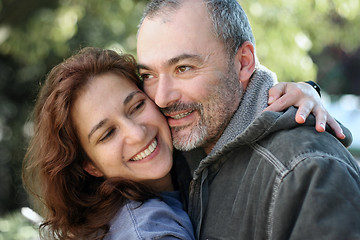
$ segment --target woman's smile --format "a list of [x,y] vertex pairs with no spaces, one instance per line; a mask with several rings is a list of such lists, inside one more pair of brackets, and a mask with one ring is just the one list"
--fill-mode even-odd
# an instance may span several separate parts
[[139,153],[134,157],[129,160],[133,161],[138,161],[148,157],[149,156],[154,152],[158,145],[156,138],[148,145],[148,147],[146,149]]

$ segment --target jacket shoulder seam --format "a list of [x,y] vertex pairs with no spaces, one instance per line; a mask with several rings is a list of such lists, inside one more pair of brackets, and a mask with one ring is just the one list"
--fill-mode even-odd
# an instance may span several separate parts
[[266,160],[272,165],[273,165],[277,172],[282,176],[286,175],[288,171],[288,170],[282,162],[272,154],[269,150],[257,143],[251,143],[253,144],[249,144],[256,152],[263,156],[265,160]]

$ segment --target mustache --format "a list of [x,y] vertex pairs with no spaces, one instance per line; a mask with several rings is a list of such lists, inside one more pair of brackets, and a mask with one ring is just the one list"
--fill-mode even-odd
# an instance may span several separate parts
[[196,110],[202,113],[203,108],[201,103],[190,103],[186,104],[186,103],[177,102],[172,105],[168,107],[164,108],[160,108],[160,110],[164,115],[173,113],[174,112],[178,112],[186,110]]

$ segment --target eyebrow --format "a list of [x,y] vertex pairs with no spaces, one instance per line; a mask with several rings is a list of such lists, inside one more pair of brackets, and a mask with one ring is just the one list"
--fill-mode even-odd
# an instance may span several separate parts
[[[202,58],[198,55],[192,54],[187,54],[185,53],[170,59],[166,61],[166,65],[169,66],[174,65],[183,60],[192,60],[198,62],[202,62]],[[138,70],[142,69],[146,70],[150,70],[150,67],[147,66],[143,64],[138,64],[137,66]]]
[[131,92],[125,99],[123,103],[123,105],[125,105],[129,103],[133,98],[135,95],[141,93],[139,94],[143,93],[142,91],[138,90]]
[[176,57],[169,59],[167,62],[168,65],[172,65],[176,64],[181,61],[184,60],[193,60],[199,62],[201,61],[201,57],[199,55],[191,54],[184,54],[180,55]]
[[101,121],[93,127],[88,135],[88,140],[90,143],[90,139],[91,137],[94,133],[96,131],[102,127],[108,120],[109,119],[105,119]]
[[[107,118],[102,120],[93,127],[88,135],[88,141],[90,141],[91,136],[99,129],[103,126],[104,126],[108,120]],[[137,90],[132,92],[125,98],[124,102],[123,100],[123,105],[125,105],[129,103],[133,98],[136,94],[143,93],[139,90]]]

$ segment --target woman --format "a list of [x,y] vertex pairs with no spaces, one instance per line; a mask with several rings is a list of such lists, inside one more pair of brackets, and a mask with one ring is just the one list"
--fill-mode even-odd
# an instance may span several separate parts
[[137,77],[135,60],[129,55],[119,55],[112,51],[86,48],[57,66],[50,72],[37,100],[34,112],[35,134],[31,141],[25,160],[23,172],[24,181],[27,187],[45,206],[43,213],[45,220],[41,227],[42,238],[61,239],[103,239],[106,235],[106,239],[146,239],[159,238],[193,239],[191,224],[173,188],[170,173],[172,165],[172,145],[170,132],[165,119],[154,104],[140,89],[141,83]]

